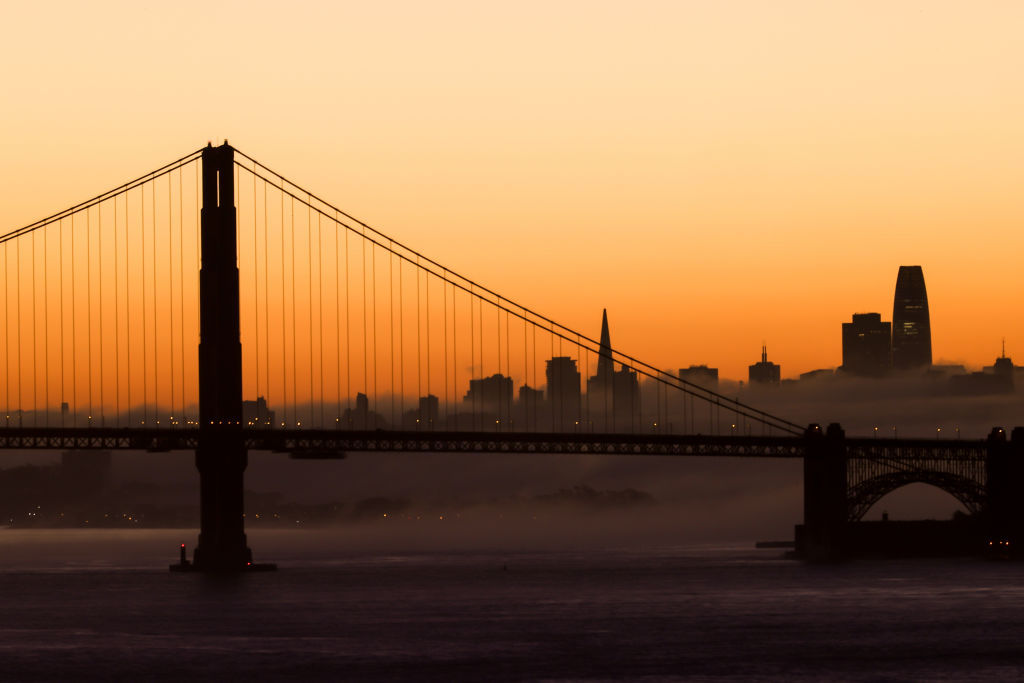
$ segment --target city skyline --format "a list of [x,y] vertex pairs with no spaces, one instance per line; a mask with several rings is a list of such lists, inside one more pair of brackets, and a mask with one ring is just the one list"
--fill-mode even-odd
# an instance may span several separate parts
[[[841,342],[832,331],[854,311],[888,311],[892,273],[900,263],[921,263],[928,269],[935,361],[986,365],[1006,337],[1011,356],[1024,328],[1011,313],[1021,290],[1014,260],[1024,211],[1015,195],[1023,142],[1017,121],[1024,105],[1013,66],[1022,7],[998,2],[982,13],[956,3],[937,3],[924,13],[905,5],[870,12],[857,3],[713,6],[642,3],[630,9],[569,3],[557,9],[527,4],[507,11],[455,2],[403,11],[399,22],[384,8],[343,9],[309,6],[277,25],[257,10],[245,16],[188,2],[162,10],[161,19],[126,30],[111,17],[119,3],[49,12],[29,5],[12,8],[8,26],[48,25],[49,49],[26,42],[32,32],[12,32],[2,44],[13,105],[0,115],[0,179],[8,187],[0,224],[14,229],[209,140],[230,139],[378,227],[474,278],[578,329],[590,328],[593,312],[605,307],[618,323],[616,346],[663,368],[713,362],[725,377],[742,378],[764,340],[787,376],[836,363]],[[175,25],[237,68],[229,86],[195,68],[199,58],[162,31]],[[272,59],[241,40],[247,31],[283,40]],[[360,28],[340,54],[329,28],[338,24]]]

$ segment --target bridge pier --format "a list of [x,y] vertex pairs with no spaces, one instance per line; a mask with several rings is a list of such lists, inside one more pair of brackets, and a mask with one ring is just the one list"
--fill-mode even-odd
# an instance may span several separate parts
[[1013,428],[1011,439],[1007,442],[1005,430],[997,427],[992,430],[987,439],[986,470],[986,504],[984,514],[986,531],[989,550],[998,556],[1019,558],[1024,556],[1024,485],[1024,427]]
[[199,387],[200,430],[196,452],[196,463],[200,476],[200,533],[191,568],[211,572],[237,572],[252,567],[252,557],[244,531],[243,485],[247,456],[242,430],[242,367],[239,312],[239,275],[236,250],[237,221],[234,200],[234,150],[225,143],[218,147],[209,146],[202,151],[202,188],[200,298]]
[[818,425],[810,425],[805,433],[804,478],[804,524],[796,528],[796,554],[803,559],[814,562],[836,561],[844,557],[848,516],[847,477],[847,456],[844,432],[838,423],[831,423],[824,434]]

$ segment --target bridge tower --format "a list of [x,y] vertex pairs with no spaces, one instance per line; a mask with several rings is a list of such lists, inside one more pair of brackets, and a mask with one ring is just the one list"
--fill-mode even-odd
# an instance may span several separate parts
[[832,561],[840,559],[844,555],[848,515],[847,460],[845,433],[838,423],[831,423],[824,434],[818,425],[811,425],[805,433],[804,478],[804,525],[797,529],[796,552],[808,561]]
[[241,571],[250,566],[252,557],[244,531],[243,477],[248,461],[242,430],[242,364],[239,310],[239,274],[236,250],[237,221],[234,200],[234,150],[226,142],[219,147],[207,146],[202,153],[202,179],[199,372],[200,434],[195,454],[200,477],[200,535],[194,555],[194,568],[203,571]]
[[1024,487],[1024,427],[1013,428],[1011,438],[1008,443],[1003,428],[994,428],[987,439],[986,470],[986,499],[985,514],[988,539],[996,544],[1008,542],[1009,546],[993,547],[995,551],[1017,557],[1024,556],[1024,498],[1020,493]]

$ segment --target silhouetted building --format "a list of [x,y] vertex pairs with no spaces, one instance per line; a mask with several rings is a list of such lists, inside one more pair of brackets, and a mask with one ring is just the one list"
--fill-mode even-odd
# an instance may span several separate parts
[[547,403],[552,422],[552,427],[557,430],[573,429],[577,426],[581,415],[581,377],[576,365],[576,361],[569,357],[561,356],[548,360],[546,366],[546,377],[547,381],[546,394]]
[[402,414],[402,423],[404,428],[422,431],[442,428],[439,422],[439,400],[437,396],[430,394],[418,399],[417,407]]
[[799,381],[815,381],[829,378],[834,376],[834,370],[827,368],[822,369],[817,369],[805,372],[799,374]]
[[274,425],[275,416],[275,412],[269,410],[268,405],[264,397],[260,396],[254,401],[242,401],[242,408],[243,422],[248,426],[270,427]]
[[[1011,368],[1009,374],[1005,370],[1005,364],[1001,372],[991,372],[987,369],[983,371],[951,376],[949,379],[951,392],[958,395],[979,395],[1009,393],[1014,392],[1014,385],[1012,367],[1012,363],[1008,363]],[[1008,361],[1010,359],[999,359]]]
[[518,430],[534,430],[541,426],[550,426],[550,419],[545,419],[544,391],[526,385],[522,385],[518,391],[518,400],[515,407],[514,416]]
[[780,384],[781,366],[767,360],[767,355],[766,346],[762,345],[762,352],[761,361],[755,364],[748,366],[748,380],[750,384]]
[[360,392],[357,394],[355,408],[346,408],[341,417],[342,427],[352,429],[376,429],[385,427],[385,419],[374,411],[370,410],[368,398],[366,394]]
[[436,395],[430,394],[424,397],[420,397],[418,403],[418,411],[420,420],[425,421],[430,424],[437,424],[439,417],[439,399]]
[[709,367],[706,365],[692,365],[687,368],[682,368],[678,370],[678,375],[680,379],[709,389],[717,389],[719,381],[719,369]]
[[879,313],[853,314],[851,322],[842,324],[842,370],[852,375],[871,377],[881,377],[888,373],[890,367],[892,328],[890,323],[882,321]]
[[965,366],[961,364],[932,364],[928,371],[928,376],[939,377],[948,377],[954,375],[959,375],[968,374]]
[[615,428],[616,432],[629,431],[634,431],[640,427],[640,390],[637,372],[624,365],[614,372],[613,383],[613,394],[615,422]]
[[507,422],[511,416],[513,389],[513,380],[501,374],[495,374],[490,377],[470,380],[469,389],[463,399],[464,404],[476,414],[491,416]]
[[610,333],[606,309],[602,315],[602,325],[596,374],[587,380],[587,417],[593,428],[602,431],[629,431],[639,423],[639,384],[636,372],[622,364],[618,370],[614,369],[613,353],[610,340]]
[[929,311],[925,283],[921,266],[900,266],[895,291],[892,327],[892,367],[897,370],[903,370],[927,366],[931,366],[932,358]]
[[993,365],[984,367],[982,371],[950,377],[950,385],[953,393],[964,395],[974,395],[1004,393],[1010,393],[1014,392],[1016,369],[1011,359],[1005,355],[1005,344],[1001,356],[996,359]]

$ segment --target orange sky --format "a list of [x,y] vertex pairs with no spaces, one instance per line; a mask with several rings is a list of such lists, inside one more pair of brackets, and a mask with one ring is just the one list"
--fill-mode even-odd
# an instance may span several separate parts
[[223,137],[368,222],[467,276],[581,330],[597,335],[601,308],[608,307],[615,346],[664,368],[707,362],[740,379],[765,340],[785,376],[840,363],[840,324],[856,311],[879,311],[889,320],[898,265],[922,264],[930,297],[935,359],[980,365],[991,362],[1005,336],[1008,354],[1024,359],[1024,320],[1016,311],[1024,285],[1018,266],[1024,210],[1019,194],[1024,176],[1024,63],[1018,38],[1024,12],[1022,3],[742,2],[518,3],[513,7],[467,2],[304,4],[298,11],[270,2],[176,3],[169,7],[127,2],[20,4],[6,8],[0,39],[5,107],[0,108],[0,225],[12,230]]

